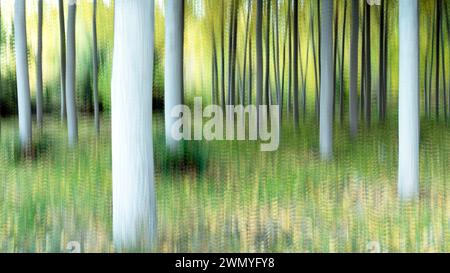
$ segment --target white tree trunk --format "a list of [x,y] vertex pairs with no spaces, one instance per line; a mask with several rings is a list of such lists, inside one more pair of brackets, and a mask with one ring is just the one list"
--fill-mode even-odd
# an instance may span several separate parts
[[400,0],[399,5],[399,64],[399,147],[399,168],[398,187],[399,195],[402,200],[414,199],[418,196],[419,182],[419,82],[419,29],[418,0]]
[[352,23],[351,38],[350,71],[350,84],[349,107],[349,113],[350,133],[353,138],[357,135],[358,125],[358,67],[358,63],[359,35],[359,10],[360,0],[352,0]]
[[14,16],[15,36],[16,62],[17,87],[18,107],[20,138],[21,143],[23,148],[27,148],[31,144],[32,134],[31,109],[29,79],[27,52],[26,25],[26,17],[25,0],[15,0],[15,12]]
[[38,3],[38,39],[36,59],[36,107],[37,125],[42,128],[43,122],[43,91],[42,68],[42,43],[43,21],[43,0],[39,0]]
[[333,141],[333,86],[334,81],[333,58],[333,45],[332,40],[333,36],[332,32],[333,26],[333,0],[322,0],[321,11],[321,45],[320,43],[321,52],[320,63],[321,61],[320,94],[320,150],[322,159],[327,160],[332,157]]
[[145,250],[150,250],[155,246],[156,238],[156,198],[154,180],[153,144],[152,135],[152,94],[154,51],[154,0],[141,1],[129,0],[115,0],[115,25],[113,67],[112,76],[112,106],[111,110],[112,118],[112,162],[113,184],[113,232],[116,251]]
[[173,152],[179,148],[179,142],[174,139],[171,134],[171,130],[173,123],[178,119],[171,117],[171,111],[175,106],[183,104],[183,60],[184,14],[184,0],[166,0],[165,13],[165,97],[165,122],[166,144],[167,148]]
[[76,108],[76,34],[76,6],[77,8],[76,0],[69,0],[68,14],[67,31],[67,39],[66,78],[66,97],[67,117],[68,133],[69,145],[75,145],[78,140],[77,109]]

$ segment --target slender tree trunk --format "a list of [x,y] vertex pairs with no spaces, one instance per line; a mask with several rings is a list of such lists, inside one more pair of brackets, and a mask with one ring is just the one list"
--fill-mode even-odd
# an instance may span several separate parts
[[59,13],[60,35],[60,69],[61,85],[60,96],[61,104],[60,108],[61,114],[61,121],[64,121],[66,118],[66,90],[65,92],[66,84],[66,41],[65,29],[64,6],[64,0],[59,0]]
[[436,20],[436,74],[435,89],[436,87],[435,101],[436,109],[435,107],[436,113],[436,119],[439,120],[440,118],[440,42],[441,38],[440,37],[441,33],[442,21],[441,19],[442,15],[442,1],[440,0],[435,0],[437,1],[436,10],[437,19]]
[[349,111],[350,133],[353,138],[357,135],[358,127],[358,88],[358,59],[359,37],[359,0],[352,0],[352,31],[351,35],[350,74],[350,88]]
[[221,25],[221,70],[222,74],[221,81],[221,103],[224,110],[225,104],[226,106],[225,93],[225,37],[224,16],[225,9],[224,2],[226,0],[222,0],[222,4]]
[[184,57],[183,53],[184,37],[184,1],[176,0],[166,0],[165,16],[166,26],[165,49],[166,54],[165,59],[165,123],[166,147],[172,152],[176,152],[179,148],[179,142],[172,137],[171,129],[178,118],[172,117],[171,112],[173,108],[184,103],[183,70],[183,61]]
[[37,43],[36,66],[36,105],[37,125],[41,128],[43,124],[43,91],[42,68],[42,43],[43,21],[43,0],[38,0],[38,32]]
[[299,54],[298,50],[299,36],[299,30],[298,21],[299,17],[298,12],[298,1],[293,1],[293,10],[294,18],[293,16],[294,23],[293,21],[294,32],[293,45],[294,43],[293,62],[293,81],[294,99],[294,103],[293,107],[294,113],[294,120],[295,128],[298,128],[299,124],[299,92],[298,69],[298,58]]
[[267,106],[271,105],[272,103],[271,99],[270,78],[270,38],[271,10],[270,1],[266,1],[266,19],[267,17],[266,26],[266,41],[265,60],[266,64],[265,65],[265,94],[266,100],[265,102]]
[[384,39],[385,17],[385,0],[381,0],[380,15],[380,37],[379,60],[379,78],[378,101],[378,113],[379,119],[381,122],[385,122],[384,113],[384,68],[385,70],[384,63],[384,52],[385,48]]
[[[318,121],[320,117],[320,88],[319,83],[320,63],[318,66],[318,60],[316,48],[315,32],[313,16],[313,12],[312,7],[310,12],[311,14],[311,24],[310,22],[311,29],[312,41],[313,49],[312,47],[313,53],[314,64],[315,84],[315,110],[317,118]],[[319,39],[319,47],[318,51],[320,56],[320,36]],[[320,32],[320,23],[318,27],[319,29],[319,34]],[[318,4],[321,2],[317,0]]]
[[333,0],[322,0],[321,16],[322,20],[321,25],[321,58],[320,95],[320,148],[322,159],[327,160],[332,157],[333,144],[333,83],[334,81],[332,57],[333,59],[333,46],[332,42],[333,36],[332,32],[333,26]]
[[333,72],[334,76],[333,89],[333,121],[335,120],[336,112],[336,100],[337,84],[338,76],[337,78],[338,54],[338,41],[339,31],[338,33],[339,25],[339,6],[337,5],[334,12],[334,24],[333,45]]
[[262,31],[263,9],[263,0],[257,0],[257,4],[256,27],[256,103],[258,110],[258,126],[260,122],[259,109],[262,104],[263,92],[263,50]]
[[[246,22],[245,45],[244,43],[244,56],[243,75],[243,90],[241,100],[241,104],[245,106],[245,91],[247,66],[247,56],[248,40],[250,37],[250,33],[249,35],[250,29],[250,25],[252,9],[252,1],[250,0],[248,2],[248,10]],[[251,51],[251,48],[248,49]]]
[[364,2],[363,7],[362,15],[363,13],[362,26],[362,40],[361,61],[361,72],[360,93],[360,112],[361,120],[365,119],[364,118],[365,110],[365,96],[366,90],[365,92],[366,86],[365,82],[366,74],[366,21],[366,6]]
[[98,67],[99,69],[98,61],[98,57],[97,34],[97,0],[93,0],[93,24],[92,28],[93,34],[93,88],[94,110],[94,117],[95,121],[94,123],[97,134],[99,134],[100,130],[100,119],[98,95]]
[[446,123],[447,121],[447,94],[446,75],[446,66],[445,62],[446,60],[444,44],[444,37],[443,26],[441,29],[441,42],[442,46],[441,47],[442,55],[441,59],[442,63],[442,77],[443,89],[442,87],[443,95],[443,109],[444,119]]
[[400,0],[399,5],[399,32],[400,36],[399,41],[399,59],[400,63],[399,94],[399,177],[398,185],[399,195],[402,200],[412,199],[418,197],[419,173],[419,71],[419,25],[418,4],[418,0]]
[[20,138],[22,149],[27,150],[30,148],[32,137],[31,107],[30,96],[29,77],[27,53],[26,18],[26,0],[15,0],[14,18],[15,34],[16,64],[17,90],[19,124]]
[[341,126],[344,122],[344,76],[345,54],[345,38],[346,34],[347,14],[347,0],[344,3],[344,11],[342,35],[341,53],[342,59],[341,57],[340,77],[339,106],[340,120]]
[[70,0],[68,9],[67,36],[67,50],[66,71],[67,75],[66,86],[66,95],[67,117],[68,131],[69,145],[74,146],[78,141],[78,129],[77,120],[76,97],[76,27],[76,12],[77,4],[76,0]]
[[365,36],[366,40],[365,53],[366,57],[365,66],[366,64],[365,75],[365,97],[364,95],[365,101],[365,118],[366,126],[370,128],[371,122],[371,114],[372,110],[371,106],[372,88],[371,53],[371,10],[368,4],[365,3],[366,16],[365,23],[366,32]]
[[116,251],[152,251],[156,245],[157,221],[153,150],[152,129],[152,104],[154,33],[154,0],[139,1],[115,0],[114,55],[112,78],[111,110],[112,118],[112,160],[113,194],[113,234]]

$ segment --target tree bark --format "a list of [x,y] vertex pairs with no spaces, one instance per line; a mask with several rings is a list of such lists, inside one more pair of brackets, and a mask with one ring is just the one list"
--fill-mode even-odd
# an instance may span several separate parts
[[183,84],[184,80],[183,73],[183,63],[184,25],[184,1],[176,0],[166,0],[165,17],[166,27],[165,38],[165,50],[166,54],[165,59],[165,121],[166,147],[172,152],[176,152],[179,148],[179,142],[172,137],[171,128],[178,118],[173,118],[170,113],[175,106],[184,104],[183,89],[184,89]]
[[30,147],[32,139],[31,105],[30,98],[29,75],[28,67],[26,25],[26,0],[16,0],[15,3],[14,15],[15,37],[16,61],[17,92],[18,104],[18,108],[20,141],[23,149],[27,151]]
[[152,97],[154,53],[154,0],[139,1],[115,0],[114,57],[112,76],[112,92],[111,96],[112,104],[112,160],[113,194],[113,234],[116,251],[152,251],[156,245],[157,221],[152,132]]
[[299,54],[298,50],[299,36],[299,30],[298,21],[299,17],[298,12],[298,1],[293,0],[293,15],[294,13],[293,20],[293,51],[293,87],[294,103],[293,107],[294,113],[294,124],[295,128],[299,128],[299,87],[298,72],[299,74],[298,67],[298,62]]
[[70,0],[68,8],[67,37],[67,45],[66,68],[67,77],[66,84],[66,95],[67,117],[68,133],[69,145],[74,146],[78,141],[78,127],[77,120],[76,97],[76,14],[77,4],[76,0]]
[[400,64],[399,93],[399,166],[398,189],[399,195],[402,200],[406,200],[413,199],[418,197],[419,173],[419,75],[419,31],[418,0],[400,0],[399,5],[399,44],[399,60]]
[[352,26],[350,56],[350,87],[349,110],[350,133],[353,138],[357,135],[358,127],[359,114],[358,113],[358,66],[359,30],[359,0],[352,0]]
[[326,160],[331,159],[332,155],[333,131],[333,84],[334,80],[332,59],[333,57],[333,46],[332,42],[333,36],[332,32],[333,26],[333,0],[322,0],[321,16],[322,20],[321,25],[321,54],[320,61],[321,59],[320,94],[320,150],[322,159]]
[[263,8],[263,0],[257,0],[257,4],[256,27],[256,104],[258,109],[257,113],[258,119],[258,126],[261,118],[259,114],[259,108],[262,104],[263,92],[263,53],[262,30]]

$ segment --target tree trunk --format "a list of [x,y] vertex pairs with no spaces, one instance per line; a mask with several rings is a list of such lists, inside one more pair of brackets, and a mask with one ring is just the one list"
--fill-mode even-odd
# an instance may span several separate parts
[[250,25],[251,17],[252,5],[252,1],[250,0],[248,2],[248,7],[246,23],[245,43],[244,46],[244,55],[243,74],[243,87],[241,100],[241,104],[245,106],[245,89],[246,85],[247,59],[247,49],[251,52],[251,48],[248,49],[249,40],[250,36]]
[[172,127],[178,118],[174,118],[170,115],[173,108],[184,103],[183,90],[183,63],[184,25],[184,1],[176,0],[166,0],[165,15],[166,29],[165,36],[165,50],[166,54],[165,59],[165,121],[166,147],[172,152],[176,152],[179,148],[179,142],[173,138],[171,133]]
[[321,54],[320,61],[321,59],[320,94],[320,150],[322,159],[326,160],[331,159],[332,155],[333,129],[333,85],[334,79],[332,58],[333,60],[333,46],[332,42],[333,36],[332,32],[333,26],[333,0],[322,0],[321,16],[322,20],[321,25]]
[[61,114],[61,121],[64,121],[66,117],[66,94],[65,90],[66,86],[66,54],[65,29],[64,6],[64,0],[59,0],[59,13],[60,35],[60,70],[61,85],[60,96],[61,104],[60,108]]
[[17,91],[20,138],[22,148],[26,150],[30,148],[32,137],[31,107],[30,96],[29,77],[27,53],[26,21],[26,0],[16,0],[15,3],[14,17],[15,35],[16,63]]
[[36,66],[36,105],[37,125],[41,128],[43,124],[43,91],[42,68],[42,43],[43,21],[43,0],[38,0],[38,32],[37,43]]
[[256,27],[256,104],[258,109],[257,113],[258,119],[258,126],[260,121],[259,108],[262,104],[263,92],[263,51],[262,30],[263,8],[263,0],[257,0],[257,4]]
[[[341,55],[340,79],[339,103],[340,122],[342,126],[343,125],[344,119],[344,76],[345,54],[345,38],[346,34],[347,14],[347,1],[345,1],[344,6],[343,25],[342,34]],[[357,56],[357,51],[356,54]]]
[[294,113],[294,124],[295,128],[299,128],[299,92],[298,69],[298,62],[299,54],[298,50],[299,36],[299,30],[298,21],[299,17],[298,12],[298,1],[293,1],[293,30],[294,30],[293,35],[293,51],[293,87],[294,103],[293,107]]
[[94,123],[97,134],[99,134],[100,130],[99,104],[98,97],[98,57],[97,34],[97,0],[94,0],[93,3],[93,30],[92,28],[93,34],[93,88],[94,110],[94,117],[95,121]]
[[436,11],[436,17],[437,15],[436,22],[436,74],[435,89],[436,87],[435,101],[436,119],[439,120],[440,118],[440,39],[442,23],[441,17],[442,15],[442,2],[441,0],[437,0]]
[[154,0],[141,1],[115,0],[114,57],[112,76],[112,92],[111,96],[112,104],[111,112],[112,116],[112,160],[113,194],[113,231],[114,243],[117,251],[152,251],[156,244],[157,221],[152,132],[152,103],[154,35]]
[[68,133],[69,145],[73,146],[77,143],[78,139],[77,111],[76,106],[76,26],[76,11],[77,5],[76,0],[70,0],[68,9],[67,36],[67,48],[66,71],[67,75],[66,86],[66,97],[67,115]]
[[366,125],[369,128],[371,124],[371,110],[372,112],[371,103],[372,82],[371,67],[371,11],[370,6],[366,3],[364,3],[366,12],[365,19],[365,39],[366,37],[365,44],[366,44],[365,49],[365,59],[366,57],[365,66],[366,66],[365,71],[365,101],[364,105],[365,109],[365,115],[364,113]]
[[358,127],[358,88],[358,59],[359,37],[359,0],[352,0],[352,26],[350,56],[350,88],[349,109],[349,113],[350,133],[353,138],[357,135]]
[[265,102],[267,106],[271,105],[272,103],[271,98],[270,77],[270,36],[271,10],[270,1],[266,1],[266,19],[267,17],[266,26],[266,40],[265,61],[265,71],[266,69],[265,76]]
[[399,83],[399,176],[398,187],[399,195],[402,200],[412,199],[418,197],[419,173],[419,71],[419,29],[418,0],[400,0],[399,5],[399,36],[399,63],[400,74]]

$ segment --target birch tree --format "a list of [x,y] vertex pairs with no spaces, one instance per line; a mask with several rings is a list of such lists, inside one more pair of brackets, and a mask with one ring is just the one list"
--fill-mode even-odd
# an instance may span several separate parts
[[351,50],[350,59],[350,88],[349,109],[349,113],[350,133],[352,137],[356,136],[358,128],[358,63],[359,33],[359,0],[352,0],[352,22],[351,39],[350,52]]
[[32,136],[31,108],[30,93],[27,48],[26,23],[26,0],[16,0],[15,3],[14,14],[15,38],[16,60],[17,93],[20,138],[21,144],[23,149],[28,149],[31,144]]
[[178,105],[182,105],[184,100],[183,95],[183,50],[184,28],[184,0],[167,0],[165,8],[165,53],[166,51],[165,60],[165,124],[166,146],[170,151],[175,152],[179,147],[179,142],[173,138],[171,132],[172,126],[177,119],[172,117],[171,116],[171,112],[174,107]]
[[114,243],[117,251],[127,251],[136,250],[149,251],[155,246],[156,238],[156,200],[154,180],[154,168],[152,130],[152,99],[154,48],[154,0],[141,1],[115,0],[114,51],[113,55],[112,90],[111,98],[112,102],[112,164],[113,186],[113,231]]
[[419,174],[419,72],[419,29],[418,0],[399,0],[399,7],[399,84],[399,164],[398,189],[400,198],[404,200],[412,199],[418,196]]
[[73,146],[77,143],[78,139],[77,109],[76,108],[76,18],[77,0],[70,0],[68,7],[67,37],[66,74],[66,95],[67,117],[68,135],[69,145]]
[[333,88],[334,76],[332,59],[333,61],[333,45],[332,40],[333,36],[332,32],[333,26],[333,0],[323,0],[321,7],[321,40],[320,45],[321,51],[320,61],[321,65],[320,72],[320,150],[322,158],[326,160],[332,158],[333,127]]

